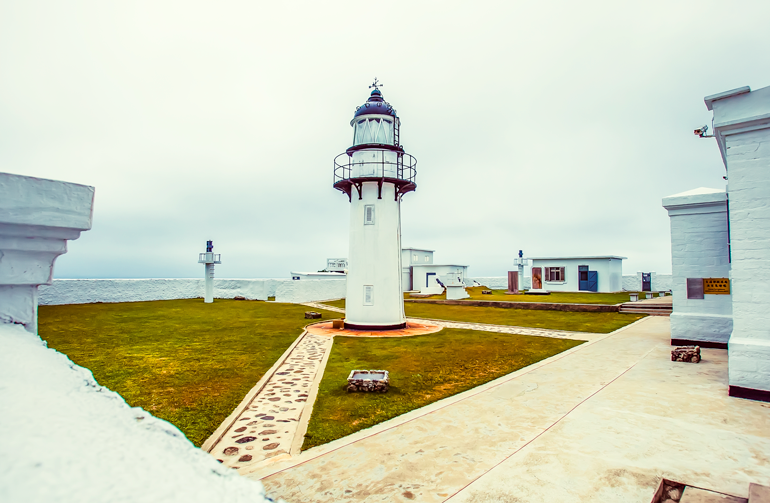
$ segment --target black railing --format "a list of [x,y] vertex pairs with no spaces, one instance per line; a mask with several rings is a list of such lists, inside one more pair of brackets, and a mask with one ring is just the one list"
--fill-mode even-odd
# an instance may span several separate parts
[[[414,184],[416,179],[416,158],[409,154],[405,153],[382,150],[380,160],[354,161],[352,157],[346,153],[338,155],[334,160],[334,184],[346,180],[369,179],[393,179],[404,182]],[[395,160],[391,158],[394,154],[396,156]],[[355,176],[354,171],[358,172]]]

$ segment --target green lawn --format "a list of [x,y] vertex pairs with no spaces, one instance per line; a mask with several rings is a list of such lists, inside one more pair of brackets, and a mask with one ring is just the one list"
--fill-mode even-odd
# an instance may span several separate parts
[[[524,294],[514,295],[507,295],[505,290],[491,290],[493,294],[481,294],[482,290],[489,290],[485,287],[472,287],[466,289],[470,296],[469,300],[496,301],[523,302],[564,303],[599,304],[616,304],[630,301],[629,292],[611,293],[555,292],[548,295],[528,295]],[[446,299],[446,294],[423,297],[430,299]],[[414,299],[418,297],[411,297],[409,293],[405,293],[405,299]]]
[[[454,305],[433,304],[412,302],[406,302],[405,311],[408,317],[505,325],[584,332],[603,333],[609,333],[646,316],[639,314],[601,313],[587,312],[568,312],[545,310],[533,310]],[[337,307],[345,308],[345,301],[343,299],[325,303]]]
[[[366,338],[336,337],[323,378],[303,446],[306,449],[332,441],[441,399],[475,387],[581,344],[585,341],[579,341],[454,329],[445,329],[438,333],[420,336],[400,338]],[[388,393],[348,393],[345,389],[349,372],[354,369],[384,369],[389,371],[391,387]]]
[[[176,425],[198,447],[237,406],[246,394],[298,336],[309,320],[304,319],[305,306],[251,301],[217,300],[211,305],[199,299],[165,301],[51,306],[39,306],[39,333],[49,346],[65,354],[75,363],[91,370],[99,383],[121,394],[130,405],[140,407]],[[339,314],[323,311],[324,318],[338,318]]]

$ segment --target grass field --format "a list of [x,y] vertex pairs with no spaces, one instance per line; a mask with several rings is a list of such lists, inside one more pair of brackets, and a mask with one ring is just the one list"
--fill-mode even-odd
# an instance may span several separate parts
[[[482,290],[487,290],[487,287],[471,287],[466,289],[470,296],[469,300],[494,301],[523,302],[564,303],[593,304],[616,304],[630,301],[629,292],[611,293],[556,292],[551,293],[548,295],[528,295],[524,294],[514,295],[507,295],[504,290],[491,290],[493,294],[481,294]],[[421,297],[419,298],[438,299],[445,299],[447,294],[441,294],[428,297]],[[406,292],[404,295],[405,299],[415,299]]]
[[[583,343],[579,341],[454,329],[445,329],[440,332],[428,335],[402,338],[364,338],[336,337],[320,387],[303,445],[303,450],[332,441],[441,399],[475,387]],[[348,393],[345,389],[347,377],[352,369],[386,369],[390,372],[391,389],[386,393]]]
[[[39,333],[49,346],[65,354],[75,363],[91,370],[99,383],[121,394],[130,405],[140,407],[176,425],[198,447],[237,406],[246,394],[298,336],[309,320],[304,319],[305,306],[248,301],[219,300],[207,305],[200,299],[166,301],[52,306],[39,306]],[[324,318],[338,318],[339,314],[323,311]]]
[[[408,302],[404,304],[407,317],[481,323],[584,332],[603,333],[609,333],[646,316],[639,314],[601,313],[587,312],[570,312],[538,310],[515,309],[454,305],[448,305]],[[345,308],[344,299],[325,303],[331,306]]]

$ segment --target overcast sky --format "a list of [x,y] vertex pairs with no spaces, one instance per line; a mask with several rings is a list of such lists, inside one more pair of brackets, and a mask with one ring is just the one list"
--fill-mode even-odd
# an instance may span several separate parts
[[217,278],[288,277],[290,271],[322,270],[327,258],[348,256],[348,198],[332,188],[332,159],[352,144],[351,114],[367,99],[374,76],[384,82],[383,93],[402,119],[402,144],[418,161],[417,192],[406,194],[402,206],[402,244],[436,250],[436,263],[468,264],[471,276],[506,275],[519,248],[528,256],[610,254],[628,256],[623,272],[671,272],[669,222],[660,198],[698,187],[724,188],[724,169],[715,140],[695,138],[692,129],[712,121],[702,97],[746,85],[756,89],[770,85],[770,1],[736,1],[427,2],[103,1],[0,1],[0,171],[96,186],[93,229],[69,244],[69,252],[57,260],[55,278],[203,277],[196,258],[210,238],[223,259]]

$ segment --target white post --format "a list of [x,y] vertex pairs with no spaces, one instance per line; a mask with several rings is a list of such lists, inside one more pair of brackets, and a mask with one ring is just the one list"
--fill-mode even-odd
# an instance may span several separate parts
[[205,266],[205,294],[204,303],[213,303],[213,295],[214,287],[213,283],[214,275],[214,263],[206,263]]

